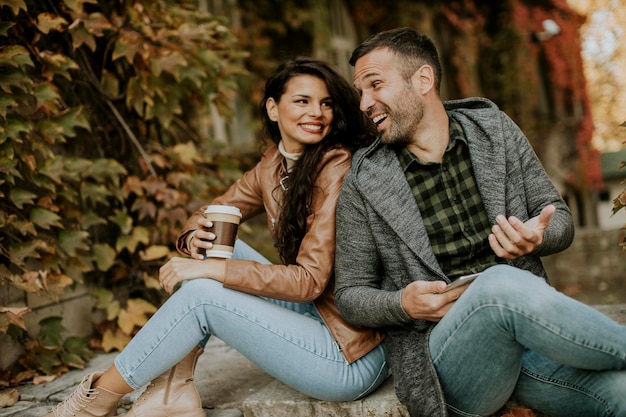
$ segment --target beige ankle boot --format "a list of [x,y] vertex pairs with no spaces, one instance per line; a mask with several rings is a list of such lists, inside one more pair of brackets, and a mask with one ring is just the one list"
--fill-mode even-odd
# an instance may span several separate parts
[[92,388],[92,384],[105,372],[97,372],[86,375],[75,391],[71,393],[69,397],[60,403],[52,410],[42,417],[68,417],[72,416],[81,417],[106,417],[117,416],[117,402],[125,395],[112,392],[100,387],[96,388]]
[[183,359],[170,369],[153,380],[142,394],[136,401],[131,409],[125,416],[132,417],[205,417],[206,413],[202,408],[201,399],[195,386],[193,376],[198,358],[204,351],[197,346]]

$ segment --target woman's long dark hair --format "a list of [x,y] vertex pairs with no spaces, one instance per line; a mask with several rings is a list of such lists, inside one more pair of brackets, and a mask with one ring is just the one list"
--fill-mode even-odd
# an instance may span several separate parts
[[[320,143],[307,145],[291,171],[285,185],[287,189],[283,199],[282,213],[277,223],[277,248],[283,264],[295,264],[301,242],[306,232],[307,224],[306,219],[310,213],[316,179],[319,173],[319,165],[325,152],[336,147],[343,146],[352,152],[371,143],[376,134],[374,125],[359,108],[360,98],[357,91],[331,66],[321,61],[310,58],[298,58],[281,64],[266,82],[264,97],[260,103],[260,110],[263,117],[263,126],[268,137],[277,145],[281,139],[278,124],[270,119],[266,109],[266,101],[271,97],[278,103],[285,91],[289,80],[299,75],[311,75],[319,78],[325,82],[333,103],[333,120],[330,132]],[[278,185],[276,190],[283,190]]]

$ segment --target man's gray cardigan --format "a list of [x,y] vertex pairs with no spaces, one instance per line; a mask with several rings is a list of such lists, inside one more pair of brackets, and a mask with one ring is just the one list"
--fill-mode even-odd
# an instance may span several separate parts
[[[341,312],[349,322],[370,327],[383,327],[386,331],[385,341],[399,399],[408,407],[411,416],[437,417],[447,415],[443,394],[428,351],[428,335],[433,323],[410,318],[401,306],[401,290],[411,282],[417,280],[448,280],[440,268],[432,250],[416,203],[394,151],[378,141],[371,146],[355,154],[351,169],[345,177],[337,209],[336,290],[336,301]],[[538,215],[545,206],[553,203],[557,209],[545,231],[543,244],[532,255],[513,260],[509,264],[547,278],[539,257],[555,253],[569,247],[574,235],[571,213],[548,177],[525,136],[513,121],[487,99],[473,98],[443,103],[446,109],[462,126],[468,141],[471,160],[480,193],[490,221],[494,223],[497,215],[515,216],[524,221]]]

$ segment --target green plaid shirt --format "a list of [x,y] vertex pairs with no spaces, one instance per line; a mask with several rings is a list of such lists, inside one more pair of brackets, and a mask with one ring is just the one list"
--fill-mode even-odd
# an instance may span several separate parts
[[496,256],[491,249],[487,238],[491,228],[474,176],[466,137],[460,124],[450,116],[450,140],[441,163],[423,163],[404,146],[396,152],[419,209],[435,255],[443,272],[452,279],[465,274],[481,271],[497,263]]

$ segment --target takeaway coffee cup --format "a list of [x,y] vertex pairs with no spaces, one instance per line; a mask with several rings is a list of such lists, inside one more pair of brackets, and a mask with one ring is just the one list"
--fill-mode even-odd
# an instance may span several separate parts
[[212,241],[213,245],[212,249],[206,251],[206,257],[231,258],[233,253],[234,245],[238,229],[242,215],[239,209],[233,206],[219,205],[209,205],[204,212],[206,218],[211,221],[214,225],[208,230],[216,235],[216,239]]

